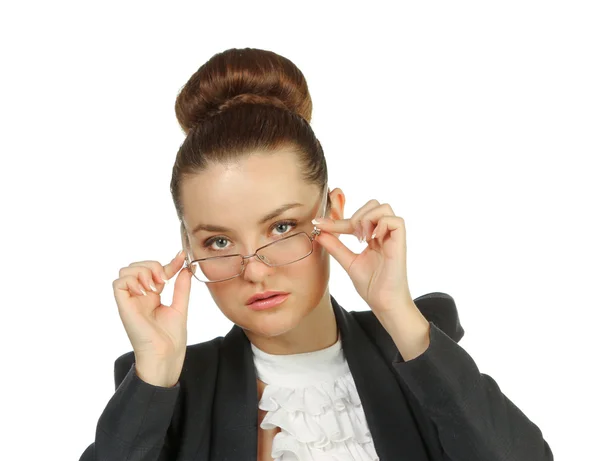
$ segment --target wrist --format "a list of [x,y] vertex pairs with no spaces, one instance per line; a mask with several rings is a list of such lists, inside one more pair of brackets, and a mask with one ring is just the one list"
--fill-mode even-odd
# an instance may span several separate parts
[[169,388],[175,386],[179,378],[179,373],[175,373],[172,369],[172,367],[167,364],[154,363],[150,362],[136,361],[135,366],[135,370],[136,374],[140,379],[148,384],[159,387]]

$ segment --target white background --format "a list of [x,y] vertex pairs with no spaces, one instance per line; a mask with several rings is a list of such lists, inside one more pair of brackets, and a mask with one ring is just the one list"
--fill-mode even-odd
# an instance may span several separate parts
[[[538,2],[521,0],[497,2],[328,3],[324,2],[184,2],[5,2],[0,10],[1,67],[0,84],[3,314],[1,339],[2,371],[3,459],[77,459],[94,439],[96,422],[114,391],[113,360],[131,349],[113,297],[112,283],[121,267],[146,258],[166,263],[180,250],[179,226],[169,190],[172,166],[183,135],[174,116],[174,98],[192,73],[214,54],[229,48],[255,47],[274,51],[292,60],[304,72],[314,102],[313,127],[324,148],[330,173],[330,187],[345,191],[347,217],[371,198],[389,203],[406,222],[409,284],[414,297],[437,290],[455,299],[466,334],[459,344],[474,358],[481,372],[492,376],[503,391],[542,431],[557,459],[588,459],[595,452],[599,414],[597,368],[599,226],[600,18],[597,2]],[[204,285],[194,283],[189,309],[189,345],[226,334],[232,326],[214,304]],[[368,309],[342,268],[332,258],[331,292],[347,311]],[[342,238],[353,249],[363,248],[354,238]],[[171,304],[172,285],[165,290],[166,304]]]

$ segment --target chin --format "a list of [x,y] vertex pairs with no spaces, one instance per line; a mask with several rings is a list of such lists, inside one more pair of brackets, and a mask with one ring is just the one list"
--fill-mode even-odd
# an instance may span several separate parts
[[294,329],[298,324],[289,324],[281,323],[276,325],[264,325],[256,326],[250,325],[250,328],[243,328],[246,330],[251,332],[256,335],[266,338],[274,338],[282,335]]
[[275,337],[286,333],[294,329],[301,323],[305,316],[309,314],[310,310],[303,311],[295,304],[291,294],[286,302],[278,306],[261,311],[253,311],[244,306],[247,311],[240,323],[233,321],[242,328],[250,331],[255,334],[265,337]]

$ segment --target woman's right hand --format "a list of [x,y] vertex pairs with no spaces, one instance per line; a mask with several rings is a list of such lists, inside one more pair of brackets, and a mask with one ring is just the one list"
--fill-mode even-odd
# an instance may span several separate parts
[[[187,344],[187,319],[192,273],[188,270],[180,270],[185,260],[185,252],[180,252],[174,259],[164,266],[157,261],[147,261],[135,262],[119,270],[119,278],[113,281],[114,294],[118,307],[119,314],[133,348],[136,361],[136,369],[141,378],[152,384],[167,386],[175,384],[181,372]],[[160,296],[167,281],[179,272],[175,282],[172,306],[162,305]]]

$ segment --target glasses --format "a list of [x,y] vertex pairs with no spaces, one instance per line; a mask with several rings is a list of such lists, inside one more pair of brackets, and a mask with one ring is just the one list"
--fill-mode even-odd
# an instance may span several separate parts
[[[242,274],[246,265],[246,260],[254,257],[271,267],[281,267],[299,261],[309,256],[313,251],[313,243],[316,236],[320,234],[320,230],[315,227],[309,236],[306,232],[299,232],[263,246],[257,249],[254,254],[245,256],[238,254],[211,257],[198,259],[188,262],[188,256],[186,256],[186,268],[191,271],[196,279],[204,283],[214,283],[229,280]],[[327,184],[325,184],[322,194],[322,200],[316,218],[324,217],[326,211],[327,197]]]

